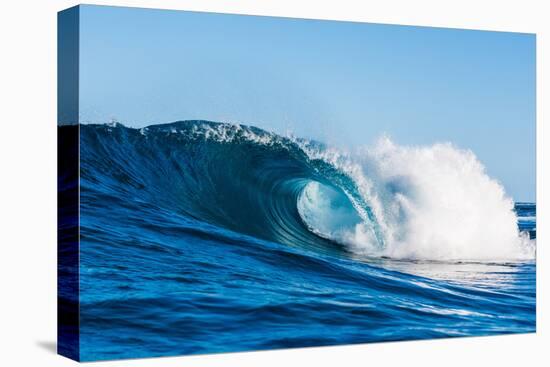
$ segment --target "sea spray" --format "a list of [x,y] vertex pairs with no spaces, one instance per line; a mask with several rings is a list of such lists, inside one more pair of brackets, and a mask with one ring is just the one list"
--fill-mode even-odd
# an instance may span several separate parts
[[[308,144],[300,144],[312,159],[323,159],[352,177],[363,199],[371,207],[383,237],[383,246],[364,222],[327,230],[328,213],[324,213],[322,234],[344,243],[357,253],[369,256],[381,256],[410,259],[453,260],[521,260],[535,258],[535,243],[518,230],[517,219],[512,199],[506,195],[503,186],[487,174],[485,168],[472,151],[461,149],[450,143],[439,143],[428,146],[399,146],[387,137],[383,137],[372,147],[363,147],[354,153],[344,152],[334,149],[314,149]],[[313,199],[309,198],[309,209],[300,211],[309,227],[315,228],[318,223],[312,224]],[[327,210],[326,197],[319,193],[319,187],[314,190],[307,187],[308,196],[315,192],[320,203],[320,211]],[[339,218],[340,214],[335,212],[335,217]]]
[[364,167],[371,175],[373,184],[380,193],[379,197],[384,201],[383,206],[388,238],[384,255],[402,258],[492,260],[533,258],[534,254],[534,244],[527,243],[519,232],[512,199],[506,195],[501,184],[487,175],[485,168],[472,151],[458,148],[449,142],[419,147],[398,146],[388,138],[382,138],[374,148],[364,149],[360,155]]

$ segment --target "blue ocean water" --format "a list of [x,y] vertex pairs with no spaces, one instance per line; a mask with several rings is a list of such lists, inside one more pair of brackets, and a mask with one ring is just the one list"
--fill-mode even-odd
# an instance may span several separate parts
[[[134,130],[120,125],[80,125],[80,352],[82,360],[114,359],[435,338],[535,332],[535,256],[503,257],[457,245],[449,239],[454,251],[441,251],[432,259],[426,246],[404,252],[408,256],[391,256],[401,252],[388,252],[395,237],[374,204],[376,197],[365,197],[365,184],[327,154],[314,157],[309,152],[331,152],[328,146],[300,139],[283,137],[255,128],[200,121],[186,121]],[[514,228],[525,246],[535,246],[536,205],[532,203],[516,203],[513,207]],[[387,195],[407,192],[408,179],[389,183]],[[490,217],[475,229],[490,233]],[[363,240],[374,245],[358,251]],[[426,242],[414,230],[418,244]],[[402,223],[425,223],[416,218]]]

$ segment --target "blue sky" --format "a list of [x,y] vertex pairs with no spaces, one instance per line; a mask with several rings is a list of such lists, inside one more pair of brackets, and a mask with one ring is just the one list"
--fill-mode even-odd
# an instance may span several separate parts
[[137,127],[186,119],[202,119],[250,124],[281,133],[291,131],[298,136],[314,138],[339,146],[353,147],[371,144],[385,133],[399,144],[419,145],[450,141],[463,148],[471,149],[486,166],[489,174],[503,183],[507,192],[516,200],[535,201],[535,35],[525,34],[280,18],[214,14],[115,7],[85,6],[81,9],[80,58],[80,122],[103,123],[115,119],[129,126]]

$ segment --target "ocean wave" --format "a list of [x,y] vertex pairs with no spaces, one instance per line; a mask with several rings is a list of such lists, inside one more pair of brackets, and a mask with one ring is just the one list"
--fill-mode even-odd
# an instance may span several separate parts
[[220,227],[266,240],[316,251],[336,253],[350,253],[356,256],[438,260],[521,260],[535,258],[535,242],[519,230],[513,200],[505,195],[502,185],[487,175],[483,166],[471,151],[460,149],[449,143],[418,147],[400,146],[384,137],[373,147],[347,152],[311,140],[282,136],[249,126],[201,121],[183,121],[135,129],[119,125],[81,125],[81,184],[83,189],[135,200]]

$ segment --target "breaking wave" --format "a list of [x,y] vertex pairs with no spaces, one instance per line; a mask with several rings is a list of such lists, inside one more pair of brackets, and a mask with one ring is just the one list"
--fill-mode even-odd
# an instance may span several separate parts
[[482,164],[471,151],[460,149],[449,143],[426,146],[399,146],[385,136],[374,146],[349,153],[314,141],[292,137],[285,137],[253,127],[202,121],[183,121],[138,129],[128,128],[121,125],[81,125],[82,154],[81,175],[83,188],[91,189],[99,184],[102,191],[117,197],[130,198],[220,227],[262,239],[312,250],[349,253],[357,256],[450,261],[461,260],[522,260],[535,258],[535,244],[527,232],[520,231],[514,203],[498,182],[488,176]]

